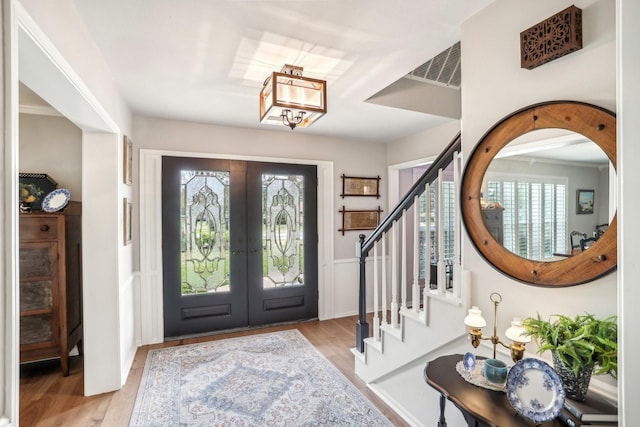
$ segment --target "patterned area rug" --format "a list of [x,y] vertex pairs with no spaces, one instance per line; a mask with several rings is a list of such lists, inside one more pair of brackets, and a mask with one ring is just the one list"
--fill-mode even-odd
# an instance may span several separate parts
[[149,351],[130,423],[130,426],[373,426],[393,426],[390,422],[297,330],[282,331]]

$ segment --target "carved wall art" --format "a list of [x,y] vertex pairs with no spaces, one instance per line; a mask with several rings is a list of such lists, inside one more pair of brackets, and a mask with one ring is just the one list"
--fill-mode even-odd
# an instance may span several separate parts
[[571,6],[520,33],[521,57],[521,68],[532,69],[551,61],[573,52],[582,49],[582,10],[574,6]]

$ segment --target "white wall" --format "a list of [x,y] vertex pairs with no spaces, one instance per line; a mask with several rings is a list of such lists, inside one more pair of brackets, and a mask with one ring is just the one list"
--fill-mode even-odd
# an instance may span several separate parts
[[58,183],[58,188],[65,188],[69,190],[73,201],[82,201],[82,181],[81,177],[82,167],[82,131],[67,119],[62,117],[27,114],[20,114],[20,126],[19,130],[20,146],[19,172],[46,173]]
[[[615,3],[608,0],[587,0],[579,2],[583,18],[583,49],[532,70],[520,69],[519,42],[520,32],[573,4],[571,0],[547,0],[536,2],[516,2],[509,0],[497,0],[464,23],[462,29],[462,74],[463,78],[462,115],[462,130],[463,152],[468,154],[484,133],[499,120],[511,112],[535,103],[551,100],[575,100],[589,102],[612,110],[616,107]],[[616,315],[616,272],[585,285],[557,289],[531,286],[513,281],[495,270],[485,262],[465,236],[463,243],[463,265],[473,273],[472,303],[479,306],[488,316],[494,310],[488,296],[493,292],[501,293],[504,301],[500,307],[499,331],[504,331],[513,316],[535,316],[538,311],[543,316],[559,313],[570,315],[587,311],[599,316]]]
[[445,149],[454,138],[460,130],[460,120],[451,120],[446,123],[393,142],[392,144],[387,144],[387,165],[396,165],[409,162],[415,165],[415,160],[428,158],[432,159]]
[[[319,189],[330,187],[330,194],[319,194],[319,223],[326,227],[330,236],[322,235],[319,244],[319,290],[320,294],[319,309],[320,319],[356,314],[358,310],[358,275],[359,265],[355,256],[355,245],[362,231],[338,232],[343,220],[339,212],[343,205],[348,209],[376,209],[379,205],[385,212],[385,185],[381,185],[381,198],[369,197],[341,198],[342,188],[341,175],[354,176],[381,176],[382,183],[386,183],[386,147],[381,144],[342,140],[307,135],[301,130],[286,133],[267,130],[252,130],[188,122],[141,117],[135,117],[133,124],[134,164],[138,164],[139,150],[169,153],[173,152],[196,157],[210,157],[287,159],[288,162],[316,162],[329,163],[332,168],[322,167],[322,171],[332,170],[328,186],[322,184]],[[153,295],[149,310],[143,307],[141,343],[157,342],[162,323],[161,292],[157,292],[158,280],[151,280],[149,276],[162,273],[153,267],[156,263],[140,264],[142,291],[149,290]],[[153,206],[154,190],[145,188],[145,194],[135,195],[143,206]],[[367,297],[371,304],[372,292],[369,288]],[[148,228],[150,219],[141,217]],[[329,220],[323,217],[328,208]],[[141,240],[148,241],[144,236],[138,236]],[[367,281],[370,289],[371,274]],[[150,256],[146,253],[140,256]]]
[[[385,211],[386,197],[386,145],[380,144],[321,137],[305,134],[303,129],[297,129],[289,133],[244,129],[171,120],[135,117],[134,122],[133,142],[136,155],[139,149],[150,149],[202,153],[226,154],[232,156],[259,156],[263,157],[331,161],[334,165],[334,187],[335,259],[355,258],[355,243],[360,232],[354,231],[348,232],[343,235],[337,231],[341,224],[341,216],[338,211],[344,205],[349,209],[375,209],[380,205]],[[361,197],[341,198],[342,181],[339,177],[343,174],[350,176],[381,176],[381,198],[369,197]],[[134,165],[138,161],[134,157]]]

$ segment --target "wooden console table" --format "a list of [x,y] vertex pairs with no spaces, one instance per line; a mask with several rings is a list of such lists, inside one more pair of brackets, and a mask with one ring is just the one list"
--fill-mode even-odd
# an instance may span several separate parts
[[564,426],[563,422],[557,419],[540,424],[535,423],[519,415],[512,407],[505,393],[486,389],[469,383],[456,371],[456,363],[464,357],[460,354],[439,357],[429,362],[424,369],[424,377],[426,382],[440,393],[440,418],[437,423],[438,427],[446,427],[445,412],[446,399],[450,400],[462,413],[468,425],[476,427],[493,426],[542,426],[546,427],[559,426]]

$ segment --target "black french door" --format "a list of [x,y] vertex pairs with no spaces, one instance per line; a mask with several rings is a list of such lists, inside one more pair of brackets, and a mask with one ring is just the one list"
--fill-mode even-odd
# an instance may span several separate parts
[[165,338],[242,327],[316,318],[318,293],[317,272],[317,174],[316,166],[177,157],[163,157],[162,172],[163,292]]

